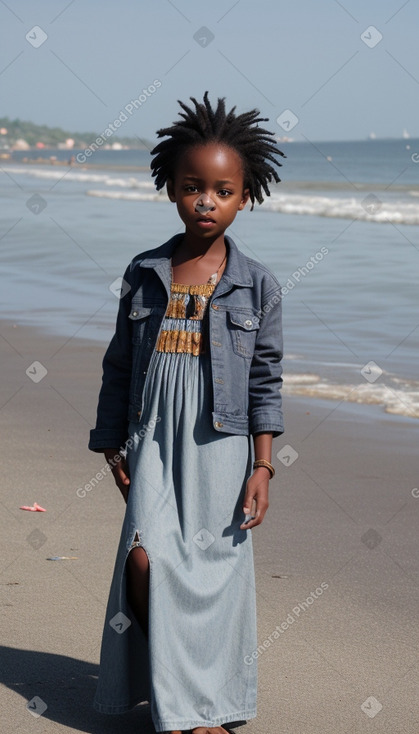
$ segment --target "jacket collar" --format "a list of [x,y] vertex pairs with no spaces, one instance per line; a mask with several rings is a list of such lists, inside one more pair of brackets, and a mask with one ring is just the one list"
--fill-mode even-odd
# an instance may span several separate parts
[[[247,286],[253,286],[253,281],[245,255],[239,250],[233,240],[229,236],[225,235],[225,239],[227,247],[227,263],[222,278],[230,288],[232,285]],[[174,250],[183,238],[183,233],[174,236],[161,246],[155,249],[154,254],[142,260],[140,255],[136,264],[142,267],[147,267],[156,269],[160,276],[166,275],[170,278],[170,259]],[[217,294],[228,289],[217,287]],[[217,285],[221,285],[221,279]]]

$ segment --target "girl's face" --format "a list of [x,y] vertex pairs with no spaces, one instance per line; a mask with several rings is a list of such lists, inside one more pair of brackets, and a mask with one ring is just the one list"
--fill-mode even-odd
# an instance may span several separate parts
[[243,209],[249,198],[249,189],[243,190],[244,181],[242,161],[237,152],[224,144],[215,142],[187,149],[178,162],[174,181],[168,181],[167,189],[170,200],[176,203],[179,215],[184,223],[188,234],[197,239],[208,239],[213,240],[222,235],[235,218],[238,211]]

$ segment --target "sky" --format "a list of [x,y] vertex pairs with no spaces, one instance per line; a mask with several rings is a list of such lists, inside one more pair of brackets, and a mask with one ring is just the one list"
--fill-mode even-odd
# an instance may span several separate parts
[[236,105],[239,112],[256,108],[271,121],[267,127],[279,135],[313,141],[366,139],[372,131],[378,138],[401,137],[404,128],[413,137],[419,137],[419,60],[418,53],[419,3],[415,0],[210,0],[203,3],[195,0],[70,0],[0,0],[0,117],[18,118],[75,132],[94,131],[99,134],[116,119],[120,120],[119,134],[155,140],[155,131],[176,121],[179,111],[178,98],[187,103],[190,95],[201,99],[208,89],[211,101],[224,96],[229,108]]

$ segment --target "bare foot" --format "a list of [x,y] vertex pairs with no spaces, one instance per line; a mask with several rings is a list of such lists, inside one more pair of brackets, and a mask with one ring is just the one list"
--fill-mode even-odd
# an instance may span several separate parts
[[209,727],[200,727],[192,729],[192,734],[229,734],[227,730],[223,727],[207,728]]

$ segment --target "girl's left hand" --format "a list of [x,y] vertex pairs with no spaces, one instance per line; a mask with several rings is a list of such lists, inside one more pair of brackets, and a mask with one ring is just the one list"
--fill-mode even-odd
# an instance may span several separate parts
[[246,530],[261,524],[269,505],[268,496],[270,474],[268,469],[264,467],[258,467],[253,473],[247,481],[246,490],[243,507],[243,511],[247,516],[251,515],[252,519],[247,522],[243,522],[239,529]]

